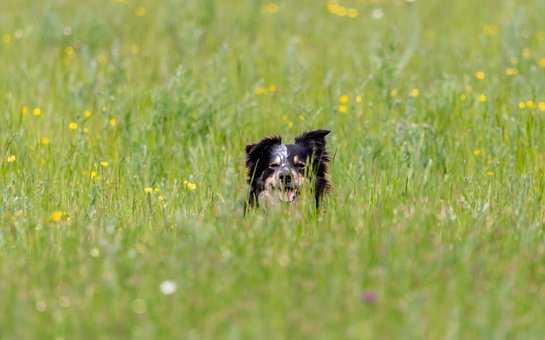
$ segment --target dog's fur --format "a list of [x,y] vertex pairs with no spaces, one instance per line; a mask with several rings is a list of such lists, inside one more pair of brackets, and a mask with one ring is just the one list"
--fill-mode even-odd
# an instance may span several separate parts
[[295,144],[283,144],[280,136],[264,138],[257,143],[246,145],[246,163],[248,174],[249,194],[247,205],[254,207],[264,203],[274,203],[280,201],[292,203],[296,201],[303,186],[308,183],[314,183],[313,191],[316,208],[319,207],[322,196],[331,187],[327,175],[330,158],[326,148],[326,142],[325,137],[331,132],[327,130],[315,130],[306,132],[295,138]]

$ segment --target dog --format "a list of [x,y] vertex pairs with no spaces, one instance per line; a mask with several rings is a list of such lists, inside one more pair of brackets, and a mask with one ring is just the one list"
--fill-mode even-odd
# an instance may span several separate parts
[[281,202],[292,204],[297,201],[304,186],[313,184],[312,191],[314,196],[316,209],[318,209],[323,195],[330,189],[331,185],[328,179],[328,170],[330,157],[326,149],[326,137],[331,131],[320,129],[306,132],[295,138],[295,144],[283,144],[281,137],[277,136],[264,138],[260,141],[246,146],[246,164],[248,176],[247,180],[249,187],[249,195],[246,206],[255,207],[261,205],[277,204]]

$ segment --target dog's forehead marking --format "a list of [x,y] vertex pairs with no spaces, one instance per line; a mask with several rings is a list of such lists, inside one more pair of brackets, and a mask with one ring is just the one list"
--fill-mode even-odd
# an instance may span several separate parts
[[273,159],[278,159],[280,163],[284,164],[287,162],[288,158],[288,150],[286,145],[284,144],[280,144],[273,149]]

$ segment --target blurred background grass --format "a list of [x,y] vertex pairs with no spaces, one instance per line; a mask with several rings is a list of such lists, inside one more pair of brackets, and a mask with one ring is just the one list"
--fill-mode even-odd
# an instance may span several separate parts
[[[60,1],[3,0],[0,4],[0,113],[0,338],[310,338],[540,338],[545,330],[542,314],[545,275],[543,233],[545,74],[545,3],[541,1],[319,1]],[[328,145],[334,157],[331,174],[334,189],[318,217],[304,203],[302,209],[269,212],[257,211],[243,219],[241,206],[246,194],[243,146],[266,135],[281,134],[287,139],[313,127],[333,129]]]

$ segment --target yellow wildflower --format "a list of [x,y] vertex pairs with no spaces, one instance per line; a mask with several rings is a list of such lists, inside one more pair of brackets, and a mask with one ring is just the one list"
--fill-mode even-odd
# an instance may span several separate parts
[[146,15],[146,8],[143,6],[139,6],[134,10],[134,14],[139,17],[142,17]]
[[488,100],[487,96],[484,94],[480,94],[478,98],[480,102],[484,103],[485,102]]
[[349,96],[347,95],[341,95],[339,98],[339,103],[345,105],[349,102]]
[[508,76],[514,76],[518,75],[518,70],[515,68],[510,67],[505,69],[505,74]]
[[75,122],[71,122],[68,124],[68,128],[71,130],[77,130],[78,128],[78,124]]
[[151,187],[145,187],[144,190],[145,193],[149,193],[148,194],[153,192],[153,188]]
[[361,95],[357,95],[359,96],[356,96],[356,101],[357,103],[361,103],[363,100]]
[[525,109],[526,107],[526,103],[524,101],[520,101],[518,104],[519,109]]
[[417,97],[420,95],[420,92],[418,88],[413,88],[410,93],[410,97],[416,98]]
[[42,137],[41,139],[40,137],[39,144],[44,145],[49,145],[49,141],[50,142],[48,138],[46,137]]
[[275,93],[277,89],[276,85],[272,84],[269,86],[269,92],[274,93]]
[[40,117],[43,113],[41,109],[39,107],[35,107],[32,111],[32,115],[36,117]]
[[112,128],[117,126],[118,122],[117,118],[116,117],[112,117],[111,119],[110,117],[109,124]]
[[12,41],[12,39],[11,34],[7,33],[6,33],[2,35],[2,40],[4,44],[9,45]]
[[109,163],[106,161],[101,161],[100,164],[100,166],[105,168],[109,166]]
[[347,8],[342,6],[339,6],[335,14],[339,16],[346,16],[347,14]]
[[478,80],[484,80],[486,77],[485,73],[482,71],[479,71],[475,72],[475,78]]
[[59,222],[62,218],[64,214],[62,211],[54,211],[51,215],[50,219],[54,222]]
[[64,51],[65,55],[70,58],[74,56],[75,54],[75,49],[71,46],[69,46],[64,49]]
[[336,10],[339,5],[334,2],[330,2],[327,4],[327,8],[330,13],[335,13]]
[[350,18],[355,18],[359,15],[359,11],[357,9],[353,8],[348,8],[347,11],[346,15]]
[[26,115],[28,114],[29,110],[29,109],[26,105],[22,105],[20,108],[20,111],[21,115],[25,116]]
[[255,91],[255,95],[258,96],[259,96],[263,95],[267,93],[267,89],[263,87],[257,86],[259,87],[256,87]]
[[473,152],[474,155],[478,157],[479,156],[481,155],[481,150],[479,149],[475,149]]
[[264,5],[262,10],[264,13],[273,14],[278,12],[279,8],[279,6],[275,3],[268,3]]
[[545,68],[545,57],[541,58],[538,62],[538,63],[541,68]]
[[497,174],[493,171],[490,170],[486,172],[486,175],[489,177],[493,177]]
[[398,90],[394,88],[394,90],[393,88],[390,92],[390,96],[393,97],[397,97],[398,93]]
[[339,105],[337,109],[338,112],[342,113],[346,113],[348,111],[348,107],[345,105]]
[[541,112],[545,112],[545,103],[544,101],[540,101],[538,105],[539,109]]
[[98,176],[97,171],[93,170],[91,171],[90,171],[89,175],[91,179],[94,179]]
[[187,180],[184,180],[183,183],[185,188],[190,191],[194,191],[196,188],[197,187],[196,184],[191,182]]
[[526,103],[526,107],[529,109],[534,109],[535,107],[535,102],[532,100],[527,100]]
[[16,156],[14,155],[9,155],[6,159],[7,162],[10,163],[15,162],[16,160]]
[[90,118],[92,115],[92,111],[88,110],[87,109],[84,113],[84,117],[86,118]]

